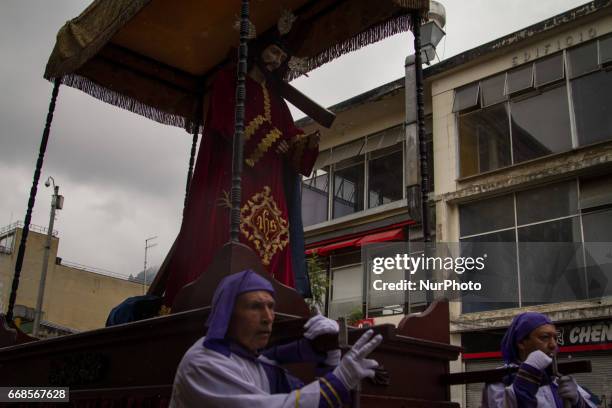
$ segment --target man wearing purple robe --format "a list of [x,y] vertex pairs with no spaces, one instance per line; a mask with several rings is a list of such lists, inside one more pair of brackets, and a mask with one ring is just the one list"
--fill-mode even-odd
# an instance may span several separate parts
[[[207,323],[208,328],[207,335],[199,340],[187,351],[179,365],[174,382],[170,407],[276,408],[289,407],[341,407],[349,401],[349,390],[356,388],[362,378],[373,377],[377,361],[365,358],[383,341],[380,335],[374,336],[372,331],[367,331],[341,359],[339,349],[323,353],[316,352],[310,342],[320,335],[339,332],[337,323],[320,315],[311,318],[306,324],[304,338],[290,344],[266,348],[271,334],[274,317],[274,290],[269,281],[250,269],[225,277],[216,289],[210,314]],[[320,376],[317,380],[305,385],[282,368],[280,364],[297,362],[316,362]]]
[[569,402],[573,408],[597,407],[590,400],[589,394],[577,384],[575,380],[569,376],[555,378],[548,368],[552,362],[552,357],[557,352],[556,329],[551,320],[545,315],[535,312],[526,312],[516,316],[504,336],[501,347],[505,366],[518,366],[517,374],[506,377],[503,382],[487,384],[483,390],[482,407],[487,408],[499,407],[538,408],[564,408],[564,403]]

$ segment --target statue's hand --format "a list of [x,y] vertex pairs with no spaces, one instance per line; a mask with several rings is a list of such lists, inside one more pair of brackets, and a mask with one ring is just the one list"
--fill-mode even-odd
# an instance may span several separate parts
[[317,129],[316,131],[308,135],[308,148],[311,149],[318,147],[320,140],[320,133]]
[[287,154],[289,150],[289,145],[285,140],[281,140],[278,144],[276,150],[277,153],[281,155]]

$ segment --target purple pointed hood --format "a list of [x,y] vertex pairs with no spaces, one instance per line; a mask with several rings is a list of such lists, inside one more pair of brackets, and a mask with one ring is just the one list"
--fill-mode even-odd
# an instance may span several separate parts
[[506,364],[508,364],[520,362],[519,352],[518,350],[517,343],[525,339],[534,330],[542,325],[553,324],[551,320],[546,316],[540,313],[534,312],[525,312],[518,315],[513,319],[512,323],[506,332],[502,340],[501,346],[502,356]]
[[206,343],[222,340],[224,339],[230,322],[237,297],[241,294],[254,291],[266,291],[275,297],[275,293],[271,282],[261,276],[252,270],[248,269],[225,277],[219,284],[214,294],[212,303],[211,312],[206,323],[208,330],[206,337]]

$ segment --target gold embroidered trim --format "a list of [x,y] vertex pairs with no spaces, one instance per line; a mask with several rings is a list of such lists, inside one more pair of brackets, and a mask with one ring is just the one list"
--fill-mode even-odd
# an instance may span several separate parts
[[324,382],[332,393],[338,402],[339,406],[343,405],[342,404],[342,401],[340,397],[333,386],[332,385],[325,377],[321,377],[320,380]]
[[245,128],[245,142],[248,141],[263,124],[268,123],[271,125],[272,129],[258,145],[253,153],[249,157],[245,159],[245,163],[251,167],[255,167],[254,166],[274,143],[278,139],[282,136],[282,132],[277,128],[272,126],[271,107],[270,96],[265,83],[261,84],[264,101],[264,115],[258,115],[251,120]]
[[264,124],[266,120],[262,115],[258,115],[252,120],[251,121],[245,129],[245,141],[248,141],[259,127],[263,124]]
[[268,186],[264,186],[263,191],[252,196],[241,209],[241,223],[240,228],[242,233],[259,255],[264,265],[268,266],[273,256],[287,246],[289,242],[289,224],[287,220],[283,218],[281,210],[278,207],[271,193],[271,188]]
[[301,394],[301,390],[297,388],[296,393],[295,408],[299,408],[299,402]]
[[282,134],[278,129],[274,128],[262,139],[258,145],[249,158],[246,159],[245,162],[248,166],[254,167],[255,163],[261,159],[261,158],[269,149],[282,135]]

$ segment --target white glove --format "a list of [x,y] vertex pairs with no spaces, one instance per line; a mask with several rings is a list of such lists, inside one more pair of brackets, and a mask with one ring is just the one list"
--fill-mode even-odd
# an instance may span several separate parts
[[578,403],[580,396],[578,389],[578,386],[574,379],[570,376],[563,376],[558,379],[558,393],[564,400],[568,400],[574,405]]
[[367,377],[372,378],[375,374],[374,369],[378,367],[378,363],[374,360],[365,358],[382,342],[382,337],[380,334],[373,337],[374,333],[371,329],[362,335],[340,361],[340,365],[332,372],[345,386],[349,390],[357,387],[362,379]]
[[337,322],[326,317],[320,314],[318,314],[308,320],[304,326],[305,331],[304,336],[306,339],[312,340],[321,335],[326,334],[337,334],[339,331],[339,326]]
[[552,362],[552,358],[550,357],[540,350],[537,350],[530,353],[527,358],[524,362],[532,367],[542,371],[548,367]]
[[[304,326],[306,330],[304,337],[310,340],[313,340],[321,335],[328,334],[337,334],[339,331],[339,326],[337,322],[326,317],[320,314],[317,314],[308,320]],[[336,367],[339,363],[341,355],[341,352],[338,348],[327,352],[326,358],[324,364],[331,367]]]

